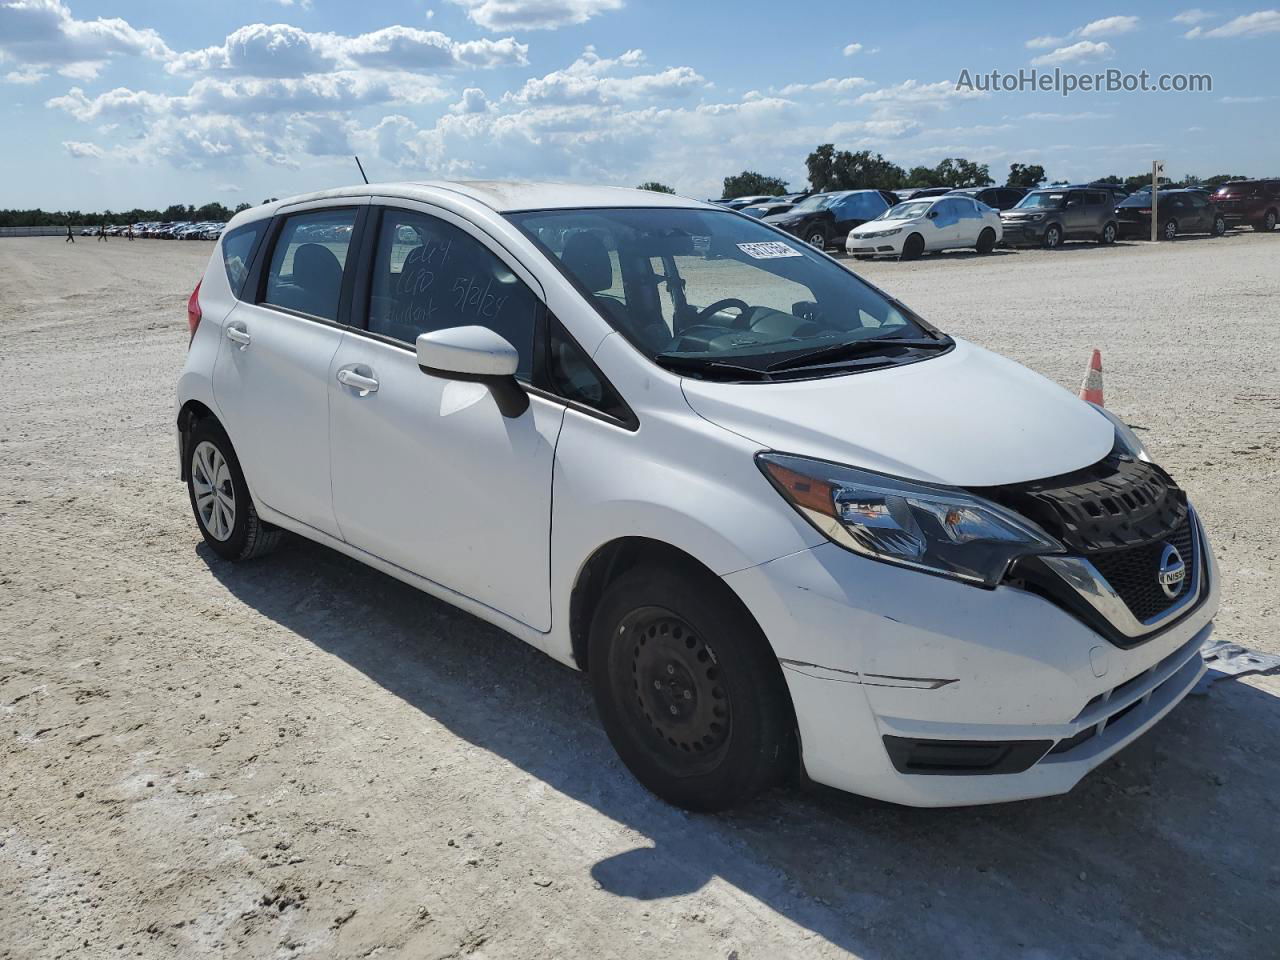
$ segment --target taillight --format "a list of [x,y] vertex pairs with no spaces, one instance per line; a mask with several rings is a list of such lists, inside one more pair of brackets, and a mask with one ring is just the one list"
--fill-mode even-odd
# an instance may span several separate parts
[[191,341],[193,339],[202,317],[202,312],[199,301],[200,281],[196,286],[189,298],[187,308],[188,323]]

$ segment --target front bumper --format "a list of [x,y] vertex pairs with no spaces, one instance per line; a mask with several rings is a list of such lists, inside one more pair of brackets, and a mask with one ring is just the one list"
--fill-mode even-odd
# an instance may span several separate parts
[[900,256],[905,235],[864,239],[851,234],[845,241],[845,253],[854,256]]
[[[1186,695],[1205,669],[1199,649],[1209,637],[1218,600],[1217,573],[1207,546],[1209,594],[1197,608],[1164,631],[1130,650],[1116,647],[1064,610],[1032,593],[1006,586],[987,590],[861,558],[831,543],[726,576],[760,623],[780,660],[796,712],[806,772],[812,780],[862,795],[913,806],[953,806],[1011,801],[1065,793],[1090,771],[1153,726]],[[1018,743],[1041,741],[1046,752],[1020,772],[903,772],[890,756],[884,737],[902,741]]]
[[1048,221],[1036,222],[1002,221],[1003,235],[1003,242],[1009,246],[1026,245],[1040,245],[1043,240]]

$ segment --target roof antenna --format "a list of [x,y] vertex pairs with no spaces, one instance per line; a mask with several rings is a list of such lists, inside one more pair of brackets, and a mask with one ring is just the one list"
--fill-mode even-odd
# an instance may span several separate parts
[[369,183],[367,176],[360,161],[358,156],[354,156],[354,158],[365,184],[368,185]]

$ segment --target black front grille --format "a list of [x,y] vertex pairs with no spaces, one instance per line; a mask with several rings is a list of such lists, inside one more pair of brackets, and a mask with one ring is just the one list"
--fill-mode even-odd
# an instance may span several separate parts
[[[1166,539],[1139,546],[1091,554],[1088,558],[1114,589],[1137,619],[1144,622],[1162,614],[1177,602],[1190,587],[1192,563],[1194,556],[1192,523],[1185,519]],[[1179,594],[1172,598],[1168,597],[1158,581],[1157,576],[1166,543],[1175,547],[1187,567],[1188,575]]]

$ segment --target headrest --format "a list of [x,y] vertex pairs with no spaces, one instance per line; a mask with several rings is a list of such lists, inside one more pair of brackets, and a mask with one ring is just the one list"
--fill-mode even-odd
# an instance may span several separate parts
[[613,285],[613,271],[608,252],[602,240],[593,232],[583,231],[573,235],[566,244],[560,258],[565,267],[593,294],[610,289]]
[[305,286],[312,284],[341,282],[342,266],[333,252],[327,247],[317,243],[304,243],[294,252],[293,273],[296,283]]

